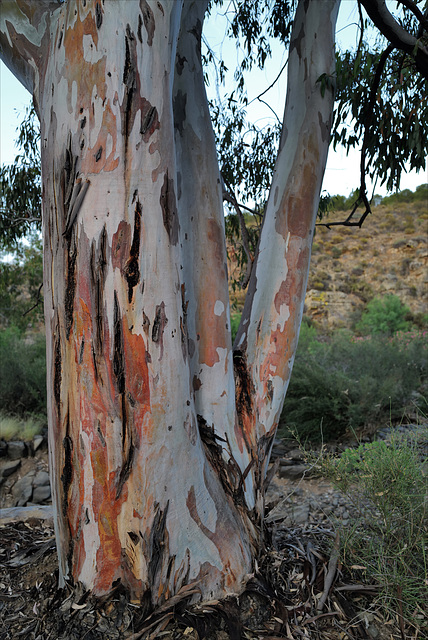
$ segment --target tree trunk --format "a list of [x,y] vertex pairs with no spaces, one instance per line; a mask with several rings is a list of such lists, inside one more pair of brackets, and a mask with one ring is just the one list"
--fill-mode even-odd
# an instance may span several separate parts
[[192,584],[204,600],[240,591],[253,564],[260,538],[266,468],[297,342],[305,290],[313,228],[328,145],[333,99],[330,91],[322,98],[316,78],[334,70],[333,32],[339,0],[300,2],[296,16],[290,53],[285,126],[257,257],[236,345],[232,352],[221,186],[200,61],[200,39],[206,2],[193,0],[124,2],[76,0],[65,2],[7,2],[0,23],[1,44],[5,61],[34,94],[41,118],[45,305],[48,363],[50,463],[61,583],[69,581],[102,596],[120,581],[136,600],[159,604]]

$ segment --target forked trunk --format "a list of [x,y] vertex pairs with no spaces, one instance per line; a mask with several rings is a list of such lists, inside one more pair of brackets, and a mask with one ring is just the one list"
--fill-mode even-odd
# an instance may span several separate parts
[[334,70],[333,36],[338,0],[300,2],[296,17],[289,60],[289,82],[284,130],[260,244],[236,346],[232,352],[221,186],[201,67],[200,44],[206,1],[126,1],[69,0],[65,3],[31,0],[7,3],[0,24],[4,60],[34,94],[41,120],[46,334],[48,338],[48,376],[50,460],[61,583],[69,579],[98,595],[106,594],[120,581],[136,599],[158,604],[192,584],[204,600],[240,591],[253,566],[261,531],[265,473],[294,354],[302,312],[314,222],[327,150],[333,99],[330,91],[322,98],[316,78]]

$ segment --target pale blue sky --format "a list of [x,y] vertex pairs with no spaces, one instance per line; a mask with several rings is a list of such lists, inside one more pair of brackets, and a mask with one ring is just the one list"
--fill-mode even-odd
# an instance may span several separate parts
[[[16,129],[22,119],[26,107],[30,102],[30,95],[6,68],[4,64],[0,62],[0,164],[12,163],[16,154],[14,143],[16,136]],[[336,152],[330,149],[323,187],[331,194],[349,195],[352,189],[358,186],[359,174],[359,153],[353,150],[347,157],[343,149]],[[263,71],[252,71],[248,88],[248,98],[254,97],[270,84],[279,71],[286,58],[286,52],[278,51]],[[338,21],[338,40],[351,45],[356,36],[356,29],[351,25],[359,20],[355,0],[343,0]],[[222,44],[225,24],[225,19],[220,16],[210,18],[205,31],[212,47],[220,54],[231,57],[231,67],[235,64],[238,53],[226,43]],[[285,93],[286,73],[265,98],[274,107],[281,119]],[[414,172],[402,175],[401,188],[414,190],[419,184],[428,181],[427,171],[418,173]],[[259,103],[254,103],[253,109],[249,109],[249,114],[253,120],[263,121],[271,118],[271,113]],[[378,186],[376,192],[386,196],[386,188]],[[216,91],[212,82],[209,91]]]

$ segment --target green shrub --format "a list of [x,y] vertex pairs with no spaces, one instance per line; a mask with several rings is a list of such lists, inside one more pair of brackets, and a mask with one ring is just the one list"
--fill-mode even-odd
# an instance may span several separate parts
[[396,332],[410,329],[410,325],[405,316],[410,313],[409,308],[402,303],[398,296],[393,294],[389,294],[381,298],[375,296],[367,305],[366,309],[362,316],[361,321],[356,325],[356,330],[363,335],[369,335],[378,334],[391,335]]
[[[379,590],[379,602],[389,616],[393,610],[402,615],[405,622],[417,628],[426,625],[426,602],[427,566],[425,554],[427,519],[426,483],[416,441],[393,435],[389,442],[378,441],[360,446],[356,449],[347,449],[339,458],[325,454],[315,461],[316,466],[336,487],[346,494],[354,505],[352,522],[345,527],[338,523],[344,564],[350,568],[357,566],[359,572],[364,571],[365,580],[377,583]],[[420,440],[426,439],[427,433],[420,433]]]
[[14,416],[24,416],[30,413],[46,416],[46,343],[44,335],[23,336],[16,327],[11,327],[0,332],[0,385],[1,411]]
[[284,435],[291,431],[296,431],[300,439],[315,442],[323,439],[335,439],[350,431],[356,431],[364,427],[373,428],[392,419],[400,419],[404,415],[411,415],[422,402],[425,391],[427,363],[426,332],[399,333],[391,339],[377,335],[367,338],[355,338],[344,332],[338,333],[329,341],[321,342],[312,335],[306,336],[307,330],[303,327],[290,382],[281,417],[280,432]]

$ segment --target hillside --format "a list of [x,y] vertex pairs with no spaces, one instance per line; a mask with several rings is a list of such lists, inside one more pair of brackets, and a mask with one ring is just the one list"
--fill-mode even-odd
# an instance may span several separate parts
[[[330,229],[318,225],[316,229],[304,313],[324,329],[343,327],[351,328],[359,318],[367,302],[374,297],[394,292],[409,308],[416,319],[428,311],[428,203],[425,199],[413,202],[379,205],[373,209],[373,214],[368,217],[361,228],[337,226]],[[242,310],[244,291],[231,292],[232,302],[237,310]],[[343,221],[349,212],[339,211],[329,215],[324,222]],[[234,266],[230,265],[233,272]]]

